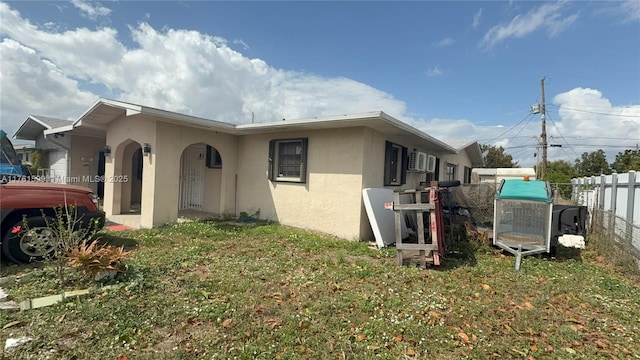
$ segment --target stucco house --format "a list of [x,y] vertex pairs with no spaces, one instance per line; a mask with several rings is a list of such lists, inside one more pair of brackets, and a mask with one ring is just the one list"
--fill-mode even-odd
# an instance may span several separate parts
[[104,173],[104,158],[101,153],[105,147],[105,132],[94,132],[83,129],[74,129],[73,121],[41,116],[29,115],[15,133],[13,137],[17,139],[34,141],[33,149],[41,152],[43,168],[39,169],[36,175],[51,182],[68,183],[74,183],[90,187],[100,196],[104,195],[102,184],[89,180],[86,176]]
[[94,142],[81,151],[72,144],[71,157],[100,157],[104,159],[104,175],[94,169],[95,178],[86,177],[81,179],[104,183],[104,209],[109,219],[135,227],[148,227],[177,220],[183,212],[201,212],[218,215],[238,215],[242,212],[259,213],[259,218],[277,221],[282,224],[319,231],[347,239],[373,239],[373,234],[363,205],[362,188],[414,188],[424,181],[454,179],[466,182],[467,170],[479,165],[482,160],[478,143],[472,141],[456,147],[434,138],[382,112],[334,116],[236,125],[109,99],[100,99],[71,125],[52,131],[73,138],[93,138]]

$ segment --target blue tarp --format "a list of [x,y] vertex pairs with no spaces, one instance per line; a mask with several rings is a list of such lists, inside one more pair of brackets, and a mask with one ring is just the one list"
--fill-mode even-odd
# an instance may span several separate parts
[[13,146],[4,130],[0,130],[0,174],[24,175],[22,164]]

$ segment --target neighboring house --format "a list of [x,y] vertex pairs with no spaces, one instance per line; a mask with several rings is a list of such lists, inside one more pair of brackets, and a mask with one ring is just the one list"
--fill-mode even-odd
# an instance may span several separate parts
[[536,180],[536,174],[534,168],[478,168],[472,170],[472,183],[482,183],[499,184],[502,180],[511,179],[521,179],[526,176],[531,180]]
[[36,149],[34,145],[32,144],[14,144],[14,148],[18,157],[22,163],[22,164],[27,165],[31,165],[31,155]]
[[[450,146],[382,112],[236,125],[108,99],[100,99],[75,121],[66,133],[73,138],[75,133],[102,133],[106,142],[103,148],[105,162],[104,183],[104,208],[108,218],[136,227],[148,227],[177,220],[182,212],[203,212],[219,215],[237,215],[244,212],[287,225],[319,231],[347,239],[372,239],[373,235],[362,201],[362,188],[414,188],[429,180],[444,180],[445,175],[464,182],[464,171],[448,171],[454,164],[457,170],[481,165],[481,156],[478,144],[474,141],[461,148]],[[81,156],[73,151],[71,157]]]
[[104,171],[104,160],[100,153],[105,149],[105,133],[82,129],[75,129],[72,133],[73,121],[41,116],[30,115],[23,123],[15,133],[14,138],[22,140],[30,140],[35,141],[35,149],[41,152],[44,167],[35,174],[44,178],[51,182],[70,183],[87,186],[98,192],[102,196],[98,182],[90,181],[89,176],[95,176]]
[[[444,177],[439,180],[459,180],[464,184],[468,184],[472,182],[472,172],[473,166],[481,166],[483,162],[482,152],[481,154],[480,146],[476,140],[448,140],[446,143],[456,149],[457,153],[455,156],[447,155],[443,155],[444,165]],[[459,154],[466,154],[471,163],[472,164],[466,163],[462,164],[458,163],[460,158]]]

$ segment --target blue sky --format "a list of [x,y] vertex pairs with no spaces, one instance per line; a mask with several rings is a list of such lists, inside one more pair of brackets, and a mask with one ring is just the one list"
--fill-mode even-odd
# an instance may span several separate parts
[[530,115],[530,106],[540,100],[540,79],[545,75],[549,141],[564,147],[550,149],[549,160],[573,160],[582,153],[604,148],[611,162],[617,153],[640,143],[640,0],[618,1],[507,1],[317,2],[118,1],[90,2],[76,0],[69,2],[24,1],[0,3],[1,68],[0,111],[2,126],[11,134],[29,114],[75,119],[101,96],[235,123],[250,122],[252,111],[258,122],[381,110],[440,139],[472,139],[503,146],[524,166],[533,166],[540,133],[539,115]]

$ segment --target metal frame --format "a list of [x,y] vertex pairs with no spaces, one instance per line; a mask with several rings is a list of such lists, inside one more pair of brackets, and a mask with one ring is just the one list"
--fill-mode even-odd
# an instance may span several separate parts
[[[551,231],[553,211],[553,203],[548,203],[548,211],[547,226],[545,238],[545,246],[539,245],[528,245],[523,248],[523,244],[519,244],[515,250],[513,245],[509,245],[500,241],[498,236],[496,224],[497,208],[497,199],[494,199],[494,226],[493,233],[494,239],[493,244],[510,253],[516,256],[515,266],[515,270],[519,272],[523,255],[524,256],[549,252],[551,247]],[[501,199],[505,201],[510,199]]]

